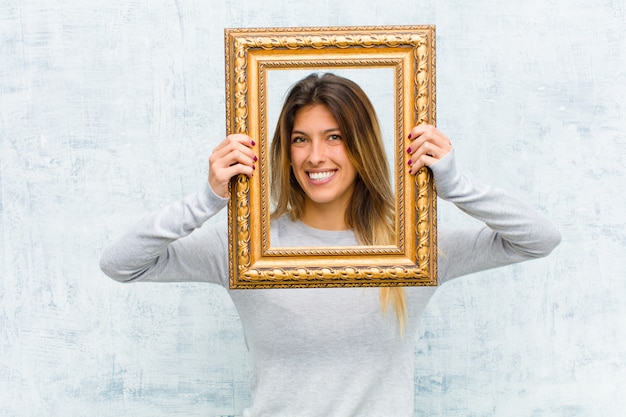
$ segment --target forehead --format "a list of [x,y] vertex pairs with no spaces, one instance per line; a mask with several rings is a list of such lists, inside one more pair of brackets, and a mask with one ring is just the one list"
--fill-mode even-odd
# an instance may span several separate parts
[[322,127],[325,129],[332,128],[338,128],[339,126],[336,119],[327,107],[322,104],[311,104],[303,107],[296,111],[294,121],[293,130],[296,130],[304,128]]

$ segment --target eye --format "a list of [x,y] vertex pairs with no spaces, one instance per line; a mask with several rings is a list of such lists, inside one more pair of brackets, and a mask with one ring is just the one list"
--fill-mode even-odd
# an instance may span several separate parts
[[291,138],[291,143],[294,144],[302,143],[306,142],[306,139],[302,136],[295,136]]
[[338,134],[331,134],[328,138],[328,140],[335,141],[342,140],[342,137]]

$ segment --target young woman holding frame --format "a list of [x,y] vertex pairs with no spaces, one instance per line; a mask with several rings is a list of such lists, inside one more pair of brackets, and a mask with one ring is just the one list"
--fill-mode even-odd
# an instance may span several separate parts
[[[229,180],[239,174],[254,176],[256,160],[254,139],[237,133],[224,139],[210,155],[208,182],[197,192],[148,216],[106,249],[100,264],[105,274],[122,282],[149,281],[167,282],[202,281],[225,286],[239,313],[249,351],[252,403],[243,416],[412,416],[414,412],[414,351],[419,318],[436,287],[267,289],[229,290],[227,224],[203,224],[227,205]],[[277,209],[272,213],[271,241],[276,247],[381,244],[393,241],[393,197],[378,123],[372,104],[358,85],[340,76],[312,74],[295,84],[286,98],[271,147],[272,193]],[[439,283],[466,274],[548,255],[560,242],[560,235],[553,225],[526,204],[497,189],[474,183],[456,167],[453,148],[449,139],[433,126],[420,125],[407,132],[408,172],[414,175],[423,165],[431,168],[439,198],[451,202],[464,212],[484,224],[471,230],[447,230],[444,225],[438,225],[438,277]],[[389,304],[395,313],[386,311]]]

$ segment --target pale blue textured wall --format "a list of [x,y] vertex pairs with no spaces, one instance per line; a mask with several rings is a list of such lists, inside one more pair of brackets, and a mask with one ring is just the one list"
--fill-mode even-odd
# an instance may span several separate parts
[[[454,140],[460,164],[475,176],[518,194],[559,225],[564,242],[549,258],[466,277],[442,286],[426,312],[416,354],[417,416],[621,416],[626,414],[626,282],[625,270],[626,226],[623,191],[626,184],[626,7],[623,1],[560,0],[419,2],[367,0],[274,1],[4,0],[0,5],[0,416],[201,416],[238,415],[248,402],[245,346],[238,319],[225,291],[204,285],[120,285],[104,277],[97,267],[103,245],[147,212],[197,189],[206,176],[206,158],[224,134],[223,27],[437,24],[438,125]],[[466,220],[443,205],[440,220],[462,225]]]

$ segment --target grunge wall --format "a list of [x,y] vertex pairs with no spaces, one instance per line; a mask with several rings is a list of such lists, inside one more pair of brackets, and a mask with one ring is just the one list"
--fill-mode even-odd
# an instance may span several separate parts
[[[249,402],[245,343],[237,315],[224,289],[198,284],[119,284],[105,277],[97,266],[103,246],[146,213],[196,190],[206,180],[208,155],[225,134],[223,28],[230,27],[436,24],[437,28],[437,125],[453,140],[460,166],[478,179],[504,188],[529,202],[559,226],[564,240],[551,257],[454,280],[440,287],[425,313],[416,350],[416,416],[619,416],[626,414],[626,280],[623,255],[626,249],[626,214],[622,196],[626,180],[626,7],[622,1],[432,1],[322,0],[312,3],[291,0],[241,1],[16,0],[0,2],[0,416],[238,416]],[[463,226],[468,220],[442,202],[439,221]]]

